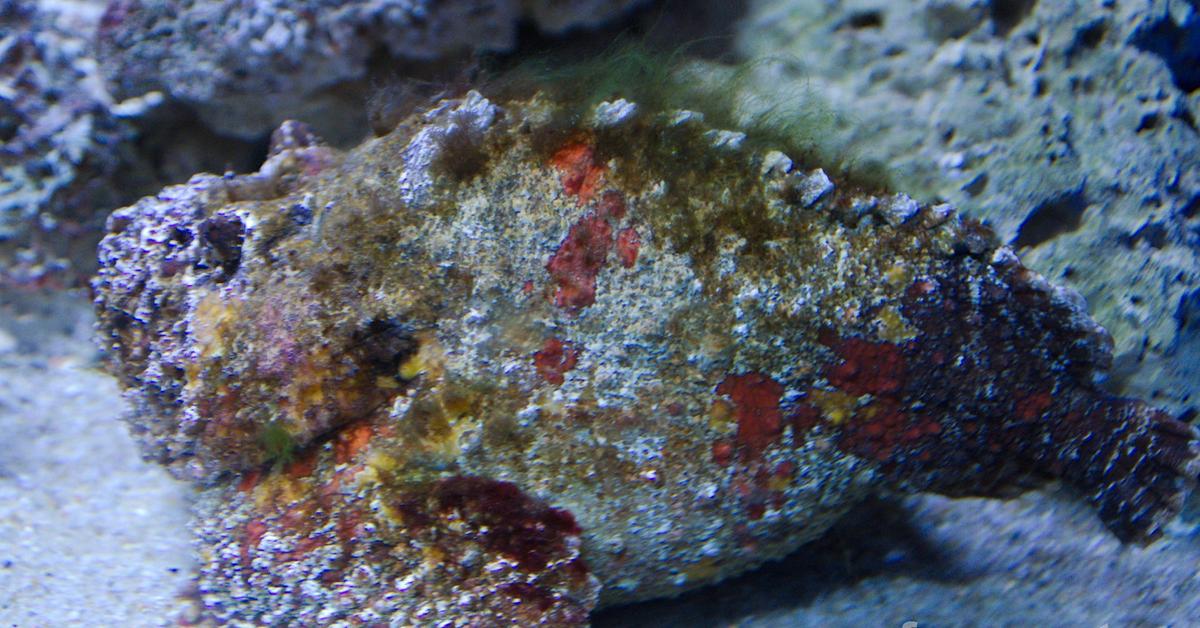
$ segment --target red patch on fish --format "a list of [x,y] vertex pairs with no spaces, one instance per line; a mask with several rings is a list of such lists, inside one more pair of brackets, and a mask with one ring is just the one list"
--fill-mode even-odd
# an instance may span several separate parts
[[549,338],[544,343],[542,349],[534,353],[533,359],[536,370],[547,382],[556,385],[561,385],[564,381],[564,374],[574,368],[577,362],[578,350],[556,338]]
[[556,306],[576,310],[589,306],[595,302],[596,278],[607,259],[608,250],[612,245],[612,229],[608,222],[590,212],[572,226],[558,249],[545,266],[557,286],[554,297]]
[[578,204],[583,205],[588,203],[595,193],[598,187],[605,168],[594,163],[594,151],[590,145],[580,142],[574,142],[563,147],[550,159],[551,164],[562,171],[561,183],[565,193],[578,197]]
[[618,258],[623,267],[630,268],[636,263],[640,247],[641,242],[639,234],[632,227],[621,230],[617,237],[617,252]]
[[742,452],[747,460],[757,459],[767,447],[779,438],[782,425],[782,412],[780,406],[780,400],[784,391],[783,386],[771,378],[759,373],[748,373],[743,375],[727,376],[716,389],[717,394],[729,396],[734,403],[736,420],[738,425],[736,439],[742,447]]

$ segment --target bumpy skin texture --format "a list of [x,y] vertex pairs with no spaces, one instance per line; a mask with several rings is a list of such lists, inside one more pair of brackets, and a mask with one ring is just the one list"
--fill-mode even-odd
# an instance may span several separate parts
[[377,462],[350,430],[331,447],[305,457],[261,482],[253,475],[238,486],[212,490],[199,502],[200,511],[220,513],[202,520],[197,534],[212,556],[202,570],[202,594],[210,617],[223,622],[252,620],[258,625],[431,625],[447,620],[468,625],[585,625],[600,587],[579,555],[579,528],[571,514],[530,498],[511,483],[476,477],[455,476],[397,484],[377,481]]
[[557,32],[575,26],[596,26],[641,2],[637,0],[594,0],[588,3],[503,0],[258,0],[251,2],[227,0],[112,0],[99,29],[99,56],[114,93],[129,97],[158,89],[196,107],[210,125],[224,133],[253,138],[269,132],[284,115],[297,116],[335,106],[338,96],[326,90],[366,75],[369,58],[381,50],[398,59],[427,62],[464,51],[508,51],[515,45],[518,21],[529,16],[546,31]]
[[54,14],[39,9],[37,2],[22,0],[0,1],[0,286],[54,284],[72,259],[90,260],[95,240],[79,234],[98,232],[104,220],[97,208],[109,209],[132,199],[119,194],[112,180],[117,170],[128,162],[119,145],[132,137],[132,130],[116,115],[112,101],[105,92],[93,61],[88,57],[85,37],[57,23]]
[[[1110,359],[1111,339],[1087,315],[1078,296],[1047,284],[976,223],[960,219],[950,208],[836,187],[821,171],[803,172],[779,152],[750,152],[741,133],[708,130],[694,112],[651,114],[623,101],[602,104],[582,117],[539,99],[497,105],[473,92],[412,117],[392,132],[343,155],[323,147],[299,124],[284,125],[261,172],[243,177],[200,176],[112,215],[95,286],[101,332],[136,411],[131,421],[149,456],[214,487],[202,505],[201,534],[210,547],[201,583],[210,605],[223,619],[315,622],[319,607],[339,618],[413,620],[430,604],[467,623],[518,608],[505,601],[482,611],[473,595],[483,574],[549,623],[591,606],[587,577],[573,553],[575,533],[603,604],[670,594],[743,571],[817,536],[867,490],[889,487],[931,489],[957,495],[1000,495],[1040,478],[1058,477],[1080,489],[1121,539],[1149,541],[1180,507],[1181,493],[1200,474],[1196,432],[1138,401],[1113,398],[1093,384]],[[501,570],[455,572],[441,562],[460,537]],[[335,603],[348,590],[358,603]],[[286,595],[257,595],[265,585]]]

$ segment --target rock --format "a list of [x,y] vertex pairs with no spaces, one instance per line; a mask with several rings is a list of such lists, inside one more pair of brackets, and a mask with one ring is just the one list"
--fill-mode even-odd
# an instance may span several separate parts
[[629,120],[636,114],[637,106],[623,99],[620,99],[614,102],[602,102],[596,107],[593,123],[597,128],[604,128],[619,125]]
[[[99,230],[105,212],[133,198],[123,193],[116,179],[119,170],[132,168],[134,162],[124,144],[134,133],[104,89],[95,62],[88,56],[86,34],[75,30],[76,23],[39,8],[36,2],[6,0],[0,3],[0,216],[0,285],[33,286],[58,284],[71,262],[81,258],[76,233]],[[85,269],[91,267],[93,239],[85,243]],[[136,103],[126,103],[126,108],[136,108]]]
[[1084,294],[1098,320],[1116,336],[1117,369],[1113,384],[1126,394],[1151,398],[1179,414],[1196,407],[1200,384],[1186,348],[1196,343],[1196,331],[1178,324],[1176,313],[1200,286],[1200,245],[1195,234],[1200,205],[1200,101],[1197,90],[1200,80],[1200,11],[1194,3],[1175,0],[1136,0],[1131,2],[930,0],[884,3],[867,0],[833,3],[820,0],[767,0],[753,4],[741,27],[740,48],[748,58],[785,56],[793,61],[764,73],[754,93],[770,103],[802,86],[824,96],[847,121],[829,142],[857,153],[861,160],[886,164],[898,189],[926,202],[946,201],[993,226],[1002,240],[1019,249],[1028,265]]
[[197,524],[205,548],[200,587],[216,619],[247,622],[420,621],[435,612],[446,621],[581,623],[593,606],[670,595],[747,570],[818,536],[867,492],[884,489],[929,490],[955,495],[1005,495],[1034,477],[1057,477],[1084,493],[1112,532],[1125,541],[1152,541],[1181,506],[1183,491],[1200,473],[1197,432],[1142,402],[1110,396],[1094,384],[1112,359],[1110,337],[1082,309],[1081,299],[1021,265],[986,227],[938,207],[835,185],[807,207],[777,156],[712,140],[733,135],[638,107],[618,126],[593,128],[596,111],[552,104],[547,98],[495,102],[472,92],[416,113],[391,132],[344,154],[322,145],[303,125],[285,124],[260,172],[243,176],[200,175],[111,215],[94,286],[102,340],[135,411],[129,420],[147,456],[208,487]]
[[349,2],[322,0],[258,0],[250,3],[230,0],[112,0],[99,26],[100,59],[114,93],[128,97],[157,89],[197,109],[208,124],[222,133],[245,138],[261,137],[288,116],[323,123],[322,132],[355,137],[363,96],[345,85],[366,76],[371,57],[382,51],[398,60],[427,66],[465,52],[505,52],[515,47],[518,21],[528,18],[547,33],[560,33],[574,27],[596,26],[639,4],[642,0],[592,0],[585,2],[494,0],[356,0]]
[[574,28],[592,28],[600,26],[617,15],[641,4],[645,4],[645,0],[583,0],[567,3],[556,0],[525,0],[525,10],[541,30],[553,34],[562,34]]

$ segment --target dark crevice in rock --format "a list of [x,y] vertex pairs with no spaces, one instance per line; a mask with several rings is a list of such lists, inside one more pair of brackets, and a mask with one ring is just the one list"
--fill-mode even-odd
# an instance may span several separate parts
[[1186,220],[1194,219],[1198,215],[1200,215],[1200,193],[1198,193],[1191,198],[1181,212],[1182,217]]
[[1027,17],[1036,7],[1036,0],[993,0],[989,5],[990,16],[995,28],[996,36],[1007,37],[1017,25]]
[[1145,224],[1132,234],[1125,236],[1120,239],[1121,244],[1131,249],[1136,247],[1139,242],[1145,242],[1155,249],[1163,249],[1168,243],[1169,233],[1167,228],[1162,222],[1150,222]]
[[839,26],[839,30],[844,29],[851,29],[858,30],[870,28],[882,28],[884,24],[884,19],[883,14],[879,11],[859,11],[850,14],[844,22]]
[[1186,106],[1181,105],[1173,115],[1176,118],[1182,122],[1194,133],[1200,135],[1200,128],[1197,127],[1196,121],[1191,112]]
[[1158,127],[1160,122],[1160,115],[1156,112],[1150,112],[1143,115],[1135,132],[1139,134],[1150,131],[1152,131]]
[[1091,21],[1076,32],[1075,37],[1067,53],[1068,57],[1072,57],[1084,51],[1094,49],[1102,43],[1108,32],[1109,26],[1107,21],[1103,18],[1098,18]]
[[623,39],[643,42],[651,51],[686,52],[687,56],[713,60],[729,60],[736,57],[734,47],[736,27],[749,10],[749,0],[662,0],[643,4],[626,14],[623,19],[611,20],[607,26],[585,32],[574,30],[559,34],[545,33],[528,20],[518,23],[517,45],[509,54],[496,55],[496,59],[518,60],[549,54],[565,60],[583,60],[595,57],[612,47],[614,40]]
[[1182,335],[1200,335],[1200,289],[1189,291],[1180,297],[1175,316],[1177,327]]
[[389,317],[376,317],[354,334],[351,352],[356,362],[370,369],[372,374],[381,377],[394,377],[402,363],[414,354],[418,347],[411,328],[399,320]]
[[1131,36],[1131,43],[1141,50],[1160,57],[1169,68],[1174,84],[1182,91],[1190,93],[1200,88],[1200,14],[1194,13],[1182,24],[1176,24],[1168,14],[1156,21],[1139,29]]
[[972,197],[977,197],[986,190],[989,182],[989,176],[987,172],[982,172],[960,188]]
[[214,265],[221,268],[223,272],[218,281],[225,281],[232,277],[238,269],[242,260],[242,245],[244,240],[245,226],[241,220],[235,217],[218,215],[204,221],[200,226],[200,232],[201,236],[211,252],[210,258]]
[[1077,230],[1082,225],[1082,216],[1088,205],[1085,192],[1082,187],[1061,194],[1040,204],[1029,213],[1018,229],[1017,235],[1011,243],[1014,248],[1024,248],[1037,246],[1063,234]]
[[148,165],[147,179],[138,182],[140,196],[153,194],[163,185],[183,183],[197,172],[224,172],[247,173],[256,171],[268,154],[268,135],[252,141],[222,136],[210,129],[192,108],[175,101],[169,101],[133,121],[138,136],[131,147]]

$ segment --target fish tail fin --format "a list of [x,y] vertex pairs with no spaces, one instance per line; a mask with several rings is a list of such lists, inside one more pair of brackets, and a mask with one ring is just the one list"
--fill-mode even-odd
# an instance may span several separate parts
[[1137,400],[1105,396],[1069,412],[1051,426],[1051,468],[1067,482],[1085,493],[1105,525],[1124,542],[1148,543],[1161,535],[1164,526],[1181,510],[1188,491],[1194,490],[1200,477],[1200,431],[1156,408]]

